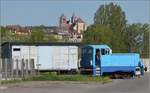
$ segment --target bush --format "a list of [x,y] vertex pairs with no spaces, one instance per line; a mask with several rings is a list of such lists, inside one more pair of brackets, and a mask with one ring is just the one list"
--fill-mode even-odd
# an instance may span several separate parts
[[107,83],[112,81],[109,77],[105,77],[101,76],[101,77],[98,76],[96,77],[88,75],[58,75],[56,74],[58,73],[54,72],[49,73],[51,72],[48,72],[44,73],[40,74],[42,75],[31,77],[25,78],[21,80],[12,80],[2,81],[1,84],[7,84],[14,83],[18,83],[26,81],[75,81],[82,82],[86,83],[84,82],[88,83],[88,82],[103,83],[101,84]]

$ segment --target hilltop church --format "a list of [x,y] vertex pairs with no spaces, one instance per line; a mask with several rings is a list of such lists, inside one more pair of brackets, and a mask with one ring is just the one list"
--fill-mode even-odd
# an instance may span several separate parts
[[70,36],[70,40],[71,38],[74,42],[74,40],[77,41],[75,40],[80,41],[81,41],[83,37],[82,34],[85,30],[86,32],[87,27],[86,23],[79,17],[75,16],[74,12],[72,16],[70,19],[66,19],[68,18],[63,14],[60,16],[59,21],[59,28],[64,32],[68,32]]

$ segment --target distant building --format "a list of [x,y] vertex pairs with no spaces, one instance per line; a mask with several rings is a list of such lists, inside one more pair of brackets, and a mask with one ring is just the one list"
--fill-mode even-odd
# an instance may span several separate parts
[[63,39],[67,37],[68,39],[69,37],[69,33],[68,32],[63,30],[59,27],[55,26],[43,26],[43,30],[46,35],[52,35],[57,39],[63,41]]
[[85,31],[86,31],[87,27],[84,21],[80,18],[79,18],[74,22],[73,29],[76,33],[75,34],[79,37],[77,38],[82,38],[82,32]]
[[73,13],[71,19],[71,23],[73,24],[77,19],[77,15],[76,17],[74,13]]
[[18,35],[30,35],[32,30],[32,27],[27,26],[29,27],[22,27],[19,25],[7,25],[6,28],[9,29],[10,32],[15,34]]
[[86,23],[79,17],[75,16],[74,12],[71,18],[71,23],[69,19],[68,21],[67,18],[63,13],[60,17],[59,26],[62,31],[64,32],[68,31],[66,32],[69,32],[70,36],[70,40],[74,42],[75,41],[76,42],[80,42],[82,40],[83,36],[82,37],[82,32],[86,31],[87,27]]
[[60,30],[60,28],[56,26],[43,26],[43,29],[44,33],[50,35],[48,34],[53,34],[59,32]]
[[67,20],[67,19],[66,15],[65,17],[63,13],[60,17],[59,26],[63,31],[68,31],[70,26],[70,20]]
[[[74,42],[81,42],[82,38],[83,38],[82,34],[85,30],[86,32],[87,27],[86,23],[79,17],[78,17],[73,13],[71,18],[67,19],[67,17],[63,14],[60,16],[59,21],[59,26],[45,26],[41,25],[40,28],[41,26],[43,30],[46,35],[55,35],[53,36],[60,39],[60,40],[65,38],[66,40],[66,37],[69,41]],[[18,25],[7,25],[6,28],[9,29],[10,32],[16,35],[22,35],[20,36],[27,35],[31,35],[32,31],[33,28],[38,27],[40,26],[25,26],[25,27]]]

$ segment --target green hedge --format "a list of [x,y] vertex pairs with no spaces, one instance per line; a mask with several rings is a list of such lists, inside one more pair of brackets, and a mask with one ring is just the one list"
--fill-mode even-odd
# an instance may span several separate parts
[[21,80],[13,80],[1,81],[1,85],[2,84],[17,83],[27,81],[74,81],[83,82],[87,82],[88,84],[88,82],[103,83],[107,83],[112,81],[109,77],[105,77],[101,76],[102,77],[96,76],[96,77],[88,75],[58,75],[55,73],[42,73],[41,75],[32,77],[25,78]]

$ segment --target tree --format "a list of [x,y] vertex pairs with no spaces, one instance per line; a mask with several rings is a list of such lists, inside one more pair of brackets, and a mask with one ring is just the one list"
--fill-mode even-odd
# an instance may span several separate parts
[[105,26],[95,25],[90,25],[92,26],[88,27],[87,31],[83,33],[83,43],[90,44],[106,44],[110,45],[111,41],[112,33],[111,29]]
[[[136,49],[138,46],[138,40],[136,40],[137,37],[142,36],[143,33],[142,28],[142,24],[138,23],[139,24],[132,24],[127,26],[127,35],[128,39],[127,37],[127,42],[129,50],[129,51],[134,52],[138,49]],[[143,40],[142,39],[142,41],[143,41]]]
[[45,35],[44,42],[57,42],[59,40],[53,36],[55,35]]
[[42,42],[44,40],[44,36],[45,36],[44,32],[43,32],[41,27],[34,27],[31,33],[31,34],[30,38],[31,42]]
[[[111,3],[107,5],[101,5],[99,8],[96,12],[94,18],[94,23],[93,25],[101,27],[102,29],[102,27],[106,28],[105,27],[109,28],[109,30],[107,29],[100,30],[100,28],[98,32],[102,34],[102,33],[106,32],[104,33],[110,34],[110,32],[112,36],[107,37],[107,38],[109,38],[107,42],[109,42],[110,45],[114,52],[127,52],[127,48],[125,44],[126,39],[125,37],[126,33],[125,35],[126,27],[126,20],[125,11],[124,13],[119,5],[115,5],[112,3]],[[92,28],[90,33],[91,35],[93,34],[93,30]],[[105,40],[105,44],[106,42],[107,41],[103,38],[106,38],[106,37],[101,37],[101,38]],[[99,41],[100,44],[103,41]],[[87,35],[83,36],[86,37],[86,36]]]
[[7,34],[7,30],[6,32],[7,29],[3,27],[0,27],[0,33],[1,37],[5,37]]
[[142,56],[148,58],[149,58],[150,52],[150,25],[146,23],[147,24],[144,24],[142,28],[144,32],[144,38],[143,47]]
[[1,39],[1,43],[6,42],[13,42],[15,40],[14,35],[14,34],[9,31],[10,30],[4,27],[0,27],[0,31]]
[[112,3],[111,3],[107,5],[101,5],[97,11],[96,12],[94,18],[94,24],[98,24],[106,26],[108,26],[114,31],[121,31],[119,32],[125,31],[126,23],[127,22],[125,14],[124,10],[123,12],[121,8],[119,5],[115,5]]
[[5,33],[7,32],[5,28],[4,27],[0,27],[0,30],[1,42],[4,42],[4,38],[7,34]]
[[127,38],[127,43],[129,50],[129,51],[133,52],[137,52],[141,54],[142,54],[143,57],[148,57],[149,51],[149,24],[146,24],[137,23],[129,25],[127,27],[127,34],[128,40]]

